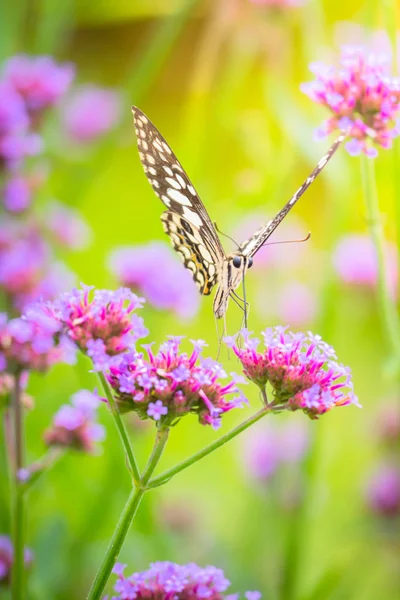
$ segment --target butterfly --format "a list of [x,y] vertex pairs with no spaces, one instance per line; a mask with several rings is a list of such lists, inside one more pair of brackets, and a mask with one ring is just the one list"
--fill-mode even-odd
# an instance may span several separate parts
[[[241,300],[235,291],[242,281],[247,271],[253,264],[253,257],[266,242],[281,222],[329,161],[346,137],[346,132],[340,134],[309,176],[274,218],[261,227],[248,239],[238,246],[237,251],[230,254],[225,253],[216,229],[192,183],[170,147],[159,131],[143,112],[136,107],[132,107],[139,154],[145,173],[155,193],[168,209],[160,215],[164,229],[170,238],[173,246],[182,259],[185,267],[191,271],[194,281],[202,295],[209,295],[216,285],[217,289],[213,304],[213,312],[217,319],[225,315],[230,298]],[[246,302],[243,309],[246,317]]]

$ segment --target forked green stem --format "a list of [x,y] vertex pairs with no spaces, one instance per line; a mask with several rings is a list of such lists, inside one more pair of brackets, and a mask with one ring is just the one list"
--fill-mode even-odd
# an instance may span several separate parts
[[142,477],[137,484],[132,490],[130,495],[122,512],[100,568],[95,578],[91,589],[86,600],[99,600],[101,597],[127,534],[146,490],[146,485],[159,461],[166,445],[169,432],[167,428],[158,430],[153,450],[145,469]]
[[189,457],[177,465],[149,481],[148,488],[153,488],[162,485],[168,481],[174,476],[197,462],[206,456],[210,454],[231,440],[270,412],[273,412],[274,408],[270,407],[265,407],[254,415],[221,437],[198,452]]

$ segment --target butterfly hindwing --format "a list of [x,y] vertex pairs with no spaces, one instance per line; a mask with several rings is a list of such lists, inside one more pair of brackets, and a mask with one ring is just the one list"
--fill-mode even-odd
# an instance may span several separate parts
[[171,211],[165,211],[161,216],[161,218],[165,232],[169,235],[172,245],[182,259],[185,267],[191,271],[194,280],[201,294],[205,295],[209,295],[217,280],[217,271],[216,262],[213,250],[202,237],[198,229],[179,215]]

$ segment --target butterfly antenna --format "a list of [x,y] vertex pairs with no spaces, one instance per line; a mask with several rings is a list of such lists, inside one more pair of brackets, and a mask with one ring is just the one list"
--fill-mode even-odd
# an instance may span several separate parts
[[272,242],[268,242],[268,240],[267,240],[259,247],[274,245],[286,244],[293,243],[302,243],[308,241],[311,237],[311,232],[309,232],[305,237],[301,239],[289,240],[278,241]]
[[233,242],[240,251],[240,246],[232,237],[225,233],[220,230],[216,222],[214,222],[214,224],[216,231],[220,234]]

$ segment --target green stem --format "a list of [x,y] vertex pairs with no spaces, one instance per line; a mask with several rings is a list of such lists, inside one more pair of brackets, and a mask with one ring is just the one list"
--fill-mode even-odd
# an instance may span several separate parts
[[110,409],[120,436],[123,445],[125,450],[127,460],[129,467],[128,467],[132,475],[135,485],[137,485],[140,479],[140,474],[128,435],[109,385],[103,373],[99,372],[98,375],[104,391],[106,395]]
[[26,597],[24,591],[25,585],[24,552],[24,500],[18,476],[19,471],[23,468],[24,462],[24,436],[23,417],[21,375],[17,372],[14,377],[14,384],[12,405],[14,424],[14,462],[13,485],[13,530],[14,560],[12,568],[12,596],[13,600],[22,600]]
[[178,473],[189,467],[216,450],[225,444],[269,413],[274,411],[276,407],[265,407],[254,415],[221,437],[198,452],[189,457],[177,465],[154,478],[150,480],[147,487],[152,488],[159,486],[165,483]]
[[307,560],[307,542],[309,539],[309,529],[312,519],[311,514],[315,506],[315,498],[317,494],[318,472],[321,451],[321,447],[323,443],[323,432],[320,422],[317,427],[304,463],[302,476],[303,488],[300,503],[296,509],[288,526],[288,530],[286,552],[284,559],[282,582],[279,598],[279,600],[294,600],[300,597],[300,578],[302,563]]
[[142,477],[131,493],[123,510],[106,553],[86,600],[99,600],[101,597],[127,534],[137,511],[139,505],[147,489],[147,484],[163,453],[168,437],[169,431],[167,428],[158,430],[153,450]]
[[362,155],[361,160],[361,166],[363,190],[365,199],[368,224],[370,233],[375,249],[378,267],[378,295],[379,307],[382,323],[393,354],[397,362],[400,361],[400,327],[399,320],[395,305],[391,296],[388,284],[387,266],[385,260],[385,243],[377,193],[374,166],[374,161]]

